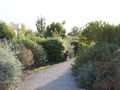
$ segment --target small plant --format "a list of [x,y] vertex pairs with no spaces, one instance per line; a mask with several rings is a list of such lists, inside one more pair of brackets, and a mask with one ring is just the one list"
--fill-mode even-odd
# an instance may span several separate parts
[[18,56],[20,61],[21,61],[25,68],[28,68],[34,64],[33,55],[30,49],[27,49],[21,42],[19,45],[19,51]]

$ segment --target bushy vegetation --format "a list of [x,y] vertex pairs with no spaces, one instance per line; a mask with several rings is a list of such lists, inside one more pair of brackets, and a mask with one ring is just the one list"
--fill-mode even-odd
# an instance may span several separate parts
[[[93,90],[108,90],[110,89],[109,88],[113,88],[114,90],[119,90],[118,88],[114,86],[115,85],[114,82],[119,83],[119,79],[118,81],[114,81],[117,77],[118,79],[117,74],[118,76],[120,72],[119,71],[120,67],[119,66],[120,61],[119,58],[120,57],[119,50],[118,51],[119,47],[117,45],[113,44],[106,43],[102,43],[98,45],[96,45],[86,50],[82,53],[78,55],[76,62],[75,60],[75,65],[73,65],[73,71],[79,84],[82,87],[86,88],[86,86],[87,86]],[[108,86],[105,85],[107,84]],[[115,89],[115,88],[117,88],[118,89]],[[111,89],[110,90],[113,90],[113,89]]]
[[2,21],[0,21],[0,39],[13,39],[15,36],[15,32],[14,32],[10,29],[7,27],[6,23],[5,23]]
[[[17,24],[13,23],[7,24],[4,22],[0,21],[0,90],[15,90],[18,82],[19,84],[20,79],[26,75],[24,72],[26,72],[30,70],[31,72],[41,70],[46,68],[50,65],[48,64],[58,63],[58,62],[67,60],[68,54],[68,53],[71,49],[71,38],[67,37],[65,28],[64,27],[65,21],[61,23],[59,22],[54,22],[49,25],[46,26],[45,18],[41,17],[36,21],[36,25],[37,31],[33,32],[32,30],[28,28],[23,24]],[[20,77],[21,74],[25,74],[21,76]],[[1,42],[2,40],[2,44]],[[22,69],[21,67],[22,65]]]
[[41,42],[42,45],[46,52],[48,57],[48,61],[50,62],[51,61],[56,61],[54,62],[59,61],[64,61],[65,57],[64,59],[64,47],[62,42],[58,39],[53,38],[49,38]]
[[[75,64],[74,64],[72,69],[73,71],[79,86],[82,87],[86,88],[88,90],[119,90],[120,88],[119,83],[120,85],[120,78],[119,80],[120,74],[120,41],[119,43],[120,37],[120,25],[112,25],[108,23],[100,21],[94,21],[87,24],[84,28],[80,28],[76,26],[72,28],[72,31],[66,35],[66,31],[64,27],[65,22],[60,23],[58,22],[54,22],[47,26],[46,25],[45,18],[41,17],[36,21],[37,32],[32,31],[23,24],[20,25],[16,24],[7,25],[7,24],[1,21],[0,24],[0,38],[4,42],[10,42],[13,44],[10,46],[11,50],[7,49],[4,44],[0,45],[0,89],[3,90],[13,89],[17,82],[19,78],[19,76],[21,72],[21,68],[20,61],[23,67],[24,65],[24,70],[28,69],[37,68],[40,66],[48,65],[50,63],[58,62],[67,60],[69,56],[70,57],[76,57]],[[19,61],[15,57],[15,55],[18,57]],[[15,37],[15,30],[17,30],[16,35]],[[14,55],[13,52],[17,53],[16,54]]]
[[12,52],[6,48],[4,48],[0,47],[0,53],[1,51],[0,56],[0,90],[14,90],[16,86],[20,80],[21,70],[21,65],[19,61],[17,60]]
[[102,42],[106,42],[110,43],[119,44],[120,45],[119,41],[120,37],[119,38],[120,30],[120,25],[112,25],[108,23],[100,21],[93,21],[95,22],[91,22],[87,24],[86,25],[83,30],[79,35],[79,38],[81,42],[91,45],[92,44],[94,44]]
[[29,39],[23,39],[22,42],[25,46],[27,48],[31,50],[33,54],[33,57],[35,61],[35,66],[39,66],[43,65],[47,62],[47,58],[46,53],[43,48],[43,47],[39,45],[35,42]]
[[60,37],[64,38],[65,36],[66,31],[64,27],[63,28],[64,22],[63,23],[55,22],[51,23],[53,24],[48,25],[45,32],[44,31],[44,35],[47,39],[47,37]]
[[82,32],[80,32],[78,37],[79,39],[79,45],[80,45],[78,49],[79,50],[76,57],[75,64],[74,64],[72,69],[76,78],[77,82],[79,86],[87,89],[88,90],[119,90],[120,88],[119,86],[120,82],[119,78],[120,74],[120,55],[119,51],[120,46],[119,39],[119,35],[118,35],[120,31],[119,25],[111,25],[108,23],[100,21],[93,21],[95,22],[91,22],[86,25]]
[[23,64],[24,68],[28,68],[34,64],[33,55],[33,54],[31,50],[26,48],[22,42],[21,42],[18,47],[18,49],[19,53],[17,55],[22,64]]

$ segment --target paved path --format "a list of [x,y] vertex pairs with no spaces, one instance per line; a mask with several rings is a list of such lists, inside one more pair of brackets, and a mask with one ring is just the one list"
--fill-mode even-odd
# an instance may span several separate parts
[[73,61],[74,60],[71,60],[64,62],[54,65],[47,69],[33,74],[28,77],[20,84],[19,89],[20,90],[83,90],[81,89],[76,87],[73,76],[72,77],[71,70],[71,64]]

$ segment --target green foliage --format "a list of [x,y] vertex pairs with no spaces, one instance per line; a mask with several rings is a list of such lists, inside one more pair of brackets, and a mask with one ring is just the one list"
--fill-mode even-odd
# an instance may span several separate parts
[[0,22],[0,39],[13,39],[15,37],[15,33],[7,27],[6,23],[5,23],[1,21]]
[[82,60],[79,61],[84,62],[81,64],[87,63],[89,61],[90,62],[91,61],[92,62],[98,60],[96,61],[101,61],[102,58],[106,56],[107,58],[107,56],[110,57],[111,53],[112,53],[118,49],[120,47],[118,45],[105,43],[100,43],[94,46],[95,47],[88,48],[85,52],[84,54],[83,52],[79,58],[81,57]]
[[60,37],[58,36],[62,37],[65,37],[66,30],[64,28],[62,23],[58,23],[57,21],[57,23],[53,22],[53,23],[47,26],[47,30],[45,32],[45,37]]
[[64,47],[62,43],[59,39],[51,38],[49,38],[45,40],[41,42],[41,43],[47,54],[48,58],[48,59],[49,62],[53,61],[54,62],[59,61],[63,61],[64,57]]
[[[15,27],[17,27],[16,29],[17,29],[17,38],[24,38],[24,37],[31,36],[32,37],[35,34],[33,32],[31,29],[27,28],[24,24],[21,24]],[[19,27],[19,28],[18,28]]]
[[63,44],[64,48],[65,48],[64,51],[70,51],[71,47],[71,41],[74,39],[70,36],[66,36],[65,38],[57,37],[56,39],[60,40]]
[[92,22],[88,23],[84,29],[84,31],[82,33],[83,36],[87,38],[87,41],[92,42],[94,42],[98,41],[100,36],[99,35],[102,30],[105,23],[104,23],[101,21],[94,21],[96,22]]
[[78,41],[76,37],[67,36],[64,38],[60,38],[61,42],[62,41],[65,48],[65,54],[68,56],[66,57],[71,57],[71,58],[75,56],[78,51],[78,47],[79,45]]
[[42,34],[46,29],[46,27],[45,18],[41,17],[37,19],[39,20],[36,21],[37,32],[38,30],[39,34]]
[[[82,53],[78,53],[77,58],[74,65],[73,66],[73,70],[75,77],[76,75],[76,80],[77,80],[79,85],[81,85],[81,87],[85,87],[86,88],[87,86],[93,90],[113,90],[113,89],[108,89],[109,88],[114,88],[114,89],[115,90],[119,90],[120,88],[119,89],[115,89],[114,85],[115,86],[114,82],[119,83],[120,81],[118,80],[117,82],[116,77],[117,79],[120,72],[119,73],[120,66],[119,68],[120,63],[119,56],[120,58],[120,54],[118,50],[119,49],[118,45],[105,43],[101,43],[100,45],[100,43],[96,45],[95,46],[82,51]],[[108,86],[103,86],[105,87],[101,86],[104,85],[107,84]],[[106,87],[108,88],[106,89],[105,89]]]
[[47,61],[46,53],[45,52],[43,48],[41,48],[43,47],[39,45],[35,42],[29,39],[23,39],[22,41],[26,48],[30,49],[32,51],[34,60],[35,60],[35,65],[37,66],[44,65]]
[[83,42],[91,45],[92,44],[100,43],[101,42],[105,42],[112,43],[120,45],[119,41],[120,37],[119,35],[120,33],[120,29],[119,25],[115,25],[117,26],[109,24],[105,22],[99,21],[93,21],[95,22],[91,22],[86,25],[82,33],[80,33],[79,37],[81,42]]
[[44,38],[42,38],[33,34],[32,35],[28,35],[23,37],[23,38],[32,40],[34,42],[38,44],[42,43],[40,42],[44,40]]
[[[79,50],[76,61],[75,60],[75,65],[73,65],[73,71],[78,80],[79,84],[85,87],[88,86],[87,88],[90,88],[90,86],[92,90],[118,90],[120,89],[119,84],[120,84],[120,80],[118,80],[120,73],[119,71],[120,67],[119,68],[120,62],[120,58],[119,60],[120,55],[119,51],[120,41],[119,43],[120,38],[119,33],[120,35],[120,25],[112,25],[105,22],[99,21],[95,21],[87,24],[83,31],[79,35],[79,41],[81,42],[82,46],[87,45],[91,46],[90,48],[84,49],[83,47],[79,49]],[[107,43],[102,43],[105,42]]]
[[67,36],[64,38],[57,37],[59,38],[56,38],[63,42],[64,50],[64,55],[65,59],[63,60],[67,60],[68,56],[69,57],[73,58],[71,57],[75,55],[75,51],[76,47],[73,48],[74,45],[71,45],[72,42],[77,40],[76,39],[75,37]]
[[71,31],[71,32],[68,33],[69,36],[77,36],[79,34],[80,30],[80,28],[76,26],[74,26]]
[[0,56],[0,90],[14,90],[16,86],[20,80],[21,70],[21,65],[19,61],[15,58],[13,53],[9,50],[4,48],[0,48],[0,53],[1,51]]

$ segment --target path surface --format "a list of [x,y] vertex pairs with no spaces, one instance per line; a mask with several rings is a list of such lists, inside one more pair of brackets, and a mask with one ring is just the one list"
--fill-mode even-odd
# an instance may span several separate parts
[[74,80],[74,78],[71,73],[71,64],[73,61],[74,60],[71,60],[64,62],[54,65],[47,69],[33,74],[28,77],[20,84],[19,89],[20,90],[83,90],[81,89],[76,87]]

